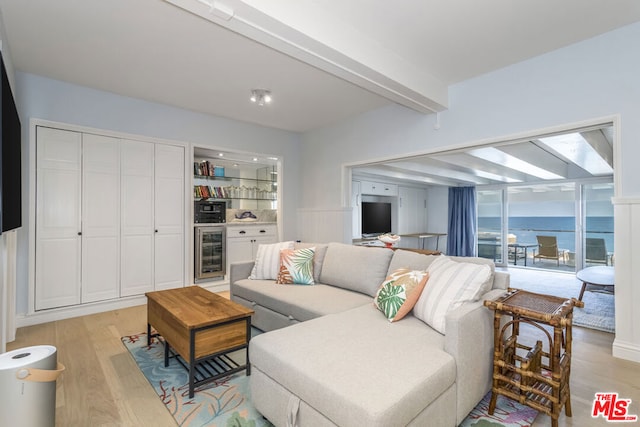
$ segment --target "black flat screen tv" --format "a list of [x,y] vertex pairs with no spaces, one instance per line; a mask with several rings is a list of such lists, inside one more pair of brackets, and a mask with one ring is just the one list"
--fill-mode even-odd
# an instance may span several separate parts
[[0,176],[1,182],[0,213],[2,232],[8,231],[21,227],[22,213],[21,180],[21,125],[13,95],[9,83],[3,59],[0,52],[0,77],[1,81],[0,90],[1,104],[0,121],[0,143],[1,147]]
[[362,220],[362,237],[374,237],[382,234],[391,232],[391,203],[385,202],[362,202],[361,206]]

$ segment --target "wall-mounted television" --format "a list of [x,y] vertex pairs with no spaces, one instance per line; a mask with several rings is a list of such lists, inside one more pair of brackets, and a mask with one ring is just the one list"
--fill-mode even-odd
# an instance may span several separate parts
[[391,203],[387,202],[362,202],[361,206],[362,222],[362,237],[374,237],[382,234],[391,232]]
[[21,227],[22,223],[21,170],[21,125],[5,68],[4,61],[0,51],[0,96],[1,100],[0,107],[0,143],[1,147],[0,154],[1,158],[0,165],[1,193],[0,204],[1,231],[4,232]]

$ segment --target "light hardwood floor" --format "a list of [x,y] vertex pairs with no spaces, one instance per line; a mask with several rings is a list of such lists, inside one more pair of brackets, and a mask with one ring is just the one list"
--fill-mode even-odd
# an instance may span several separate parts
[[[8,350],[33,345],[51,344],[58,348],[58,359],[68,368],[58,380],[56,426],[176,426],[175,422],[142,374],[120,341],[120,337],[146,331],[146,305],[129,308],[18,329],[16,340],[8,345]],[[597,426],[608,425],[603,419],[591,419],[590,412],[595,392],[618,392],[621,398],[632,398],[631,413],[640,415],[640,364],[613,358],[610,353],[614,335],[576,327],[574,331],[574,350],[571,382],[572,388],[573,418],[568,418],[563,414],[560,419],[560,426]],[[547,415],[539,415],[533,426],[550,426],[550,420]]]

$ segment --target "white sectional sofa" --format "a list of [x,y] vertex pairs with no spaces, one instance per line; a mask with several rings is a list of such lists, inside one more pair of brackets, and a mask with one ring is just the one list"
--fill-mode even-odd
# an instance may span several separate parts
[[232,264],[230,274],[232,300],[254,309],[253,326],[268,332],[255,337],[250,344],[251,375],[250,380],[252,399],[257,409],[276,426],[365,426],[369,427],[412,426],[457,426],[490,389],[492,368],[493,332],[491,312],[482,305],[483,300],[500,296],[509,285],[509,275],[495,271],[492,261],[481,258],[449,258],[459,263],[488,264],[492,272],[477,301],[470,301],[446,313],[442,334],[411,313],[401,320],[391,323],[373,303],[373,297],[388,274],[400,268],[425,271],[437,257],[408,251],[353,246],[339,243],[297,246],[315,247],[314,268],[315,285],[281,285],[272,280],[248,280],[254,262]]

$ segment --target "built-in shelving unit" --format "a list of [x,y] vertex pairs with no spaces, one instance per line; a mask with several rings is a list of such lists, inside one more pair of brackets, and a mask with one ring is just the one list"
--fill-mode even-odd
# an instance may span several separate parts
[[[194,164],[194,200],[207,199],[226,200],[228,209],[275,209],[277,205],[277,171],[275,165],[269,165],[249,163],[215,161],[207,159],[195,159]],[[201,173],[209,171],[209,175]]]

